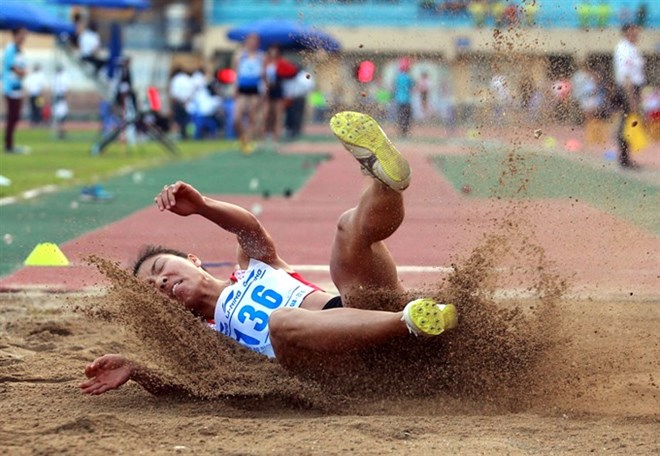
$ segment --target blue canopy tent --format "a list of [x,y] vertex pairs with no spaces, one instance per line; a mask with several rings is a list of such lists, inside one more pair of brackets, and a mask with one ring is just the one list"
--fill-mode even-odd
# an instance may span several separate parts
[[295,22],[291,21],[267,19],[237,27],[228,31],[227,36],[230,40],[243,42],[249,34],[256,34],[260,37],[261,47],[264,50],[273,45],[279,45],[282,49],[301,50],[305,49],[318,50],[324,50],[330,52],[337,52],[341,49],[337,40],[328,34],[318,29]]
[[54,0],[55,3],[63,5],[72,5],[110,9],[127,9],[131,8],[141,10],[149,9],[151,6],[151,0]]
[[23,27],[33,32],[37,33],[61,35],[68,35],[74,33],[74,27],[72,23],[58,19],[57,17],[42,9],[25,1],[9,0],[4,0],[0,9],[0,29],[13,29]]

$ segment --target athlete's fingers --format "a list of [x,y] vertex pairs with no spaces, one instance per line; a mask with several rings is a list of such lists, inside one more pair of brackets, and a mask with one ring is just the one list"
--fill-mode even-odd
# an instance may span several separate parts
[[165,209],[163,204],[162,203],[161,198],[161,194],[159,193],[155,198],[154,196],[154,201],[158,208],[161,212]]
[[176,200],[174,194],[175,185],[169,185],[166,192],[167,200],[168,205],[166,206],[168,209],[176,205]]
[[169,204],[167,196],[167,191],[165,190],[159,195],[160,199],[160,203],[162,206],[164,211],[165,210],[169,208]]
[[100,384],[98,384],[89,390],[87,394],[94,395],[100,394],[98,392],[102,387],[104,385]]
[[92,394],[102,394],[110,390],[116,388],[107,384],[103,384]]
[[165,191],[166,193],[166,189],[163,189],[154,199],[154,201],[161,212],[165,210],[166,206],[164,196]]
[[91,363],[87,365],[84,371],[85,375],[89,378],[91,378],[94,374],[96,370],[94,363]]
[[82,388],[81,388],[83,393],[86,394],[90,394],[98,388],[100,384],[99,382],[95,380],[92,384],[89,385]]
[[95,378],[91,378],[79,384],[79,387],[84,390],[85,389],[87,389],[93,385],[97,382],[96,378],[94,377]]

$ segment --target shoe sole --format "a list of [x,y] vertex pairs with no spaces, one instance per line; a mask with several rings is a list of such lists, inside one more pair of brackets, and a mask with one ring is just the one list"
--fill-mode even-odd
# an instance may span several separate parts
[[404,320],[410,326],[417,328],[420,334],[429,337],[440,335],[447,330],[454,329],[458,323],[458,314],[454,304],[439,304],[430,299],[419,299],[411,303],[407,312],[404,312]]
[[[407,161],[391,142],[377,122],[370,116],[362,113],[346,111],[334,115],[330,121],[330,127],[334,135],[341,141],[344,146],[373,176],[394,190],[401,191],[408,187],[411,171]],[[372,170],[374,165],[372,157],[375,158],[384,174],[391,182],[384,179]]]

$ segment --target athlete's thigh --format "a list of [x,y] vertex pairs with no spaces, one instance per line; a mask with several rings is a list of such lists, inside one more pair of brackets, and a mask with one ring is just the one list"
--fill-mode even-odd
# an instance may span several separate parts
[[338,289],[345,304],[351,307],[378,308],[378,303],[368,302],[363,301],[358,295],[365,290],[377,290],[403,294],[405,290],[399,280],[394,259],[383,241],[367,245],[361,245],[352,231],[352,225],[351,221],[353,214],[352,210],[342,215],[339,221],[333,244],[330,263],[331,278]]

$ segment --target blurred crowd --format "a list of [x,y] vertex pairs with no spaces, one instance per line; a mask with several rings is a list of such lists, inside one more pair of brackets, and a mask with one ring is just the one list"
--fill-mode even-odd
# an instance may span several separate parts
[[[518,26],[529,27],[535,26],[540,12],[544,6],[541,0],[421,0],[420,5],[422,10],[436,14],[469,16],[476,27],[490,26],[500,28],[505,28]],[[643,2],[634,7],[624,3],[618,10],[606,0],[581,0],[575,7],[575,14],[579,26],[586,29],[594,27],[603,28],[612,25],[615,21],[620,24],[632,23],[645,28],[648,18],[649,6]],[[547,7],[552,8],[554,4]]]
[[180,139],[192,137],[198,139],[223,133],[225,137],[237,137],[241,151],[245,153],[253,152],[256,141],[263,140],[274,143],[281,141],[284,137],[293,138],[301,135],[307,97],[315,85],[310,73],[304,70],[301,65],[286,57],[278,46],[271,46],[265,51],[261,50],[259,36],[250,34],[234,54],[230,68],[219,68],[210,78],[202,67],[191,72],[178,65],[172,72],[168,92],[173,117]]

